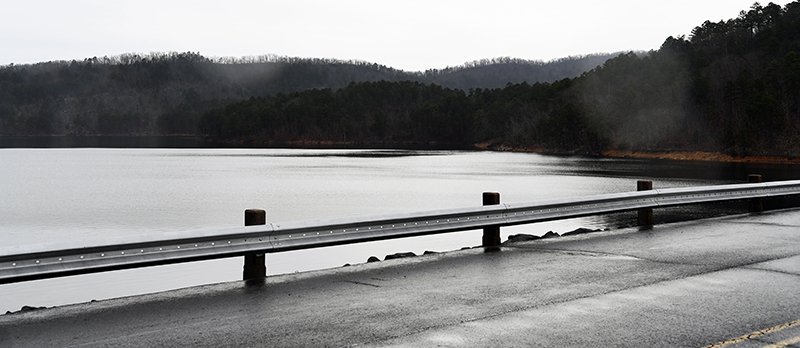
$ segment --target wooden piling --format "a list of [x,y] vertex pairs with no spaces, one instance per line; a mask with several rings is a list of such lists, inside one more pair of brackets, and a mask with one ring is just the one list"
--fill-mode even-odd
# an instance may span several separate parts
[[[252,253],[244,255],[243,278],[246,281],[258,280],[266,278],[266,271],[265,254]],[[265,225],[266,223],[266,214],[265,210],[259,209],[246,209],[244,215],[244,226]]]
[[[751,213],[759,213],[763,211],[763,198],[752,198],[749,202],[748,207],[748,211]],[[749,174],[748,177],[748,183],[762,183],[763,179],[762,175],[758,174]]]
[[[500,226],[488,226],[483,229],[482,245],[485,251],[500,251],[499,246],[501,242],[500,231]],[[500,194],[497,192],[483,192],[482,197],[482,202],[484,206],[496,205],[500,205]]]
[[[654,224],[653,209],[651,208],[643,208],[638,210],[638,226],[647,228],[651,228]],[[652,181],[646,180],[638,180],[637,183],[637,191],[645,191],[653,189]]]

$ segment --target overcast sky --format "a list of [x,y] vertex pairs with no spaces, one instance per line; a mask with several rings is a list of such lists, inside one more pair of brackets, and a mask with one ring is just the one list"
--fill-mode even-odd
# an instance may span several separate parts
[[[146,0],[126,1],[102,0],[0,0],[0,65],[28,63],[52,60],[66,60],[125,53],[176,52],[193,51],[209,57],[273,54],[290,56],[365,60],[407,70],[421,70],[457,65],[477,59],[506,56],[544,60],[590,53],[656,49],[670,35],[688,35],[694,27],[706,20],[730,19],[752,6],[753,0],[577,0],[565,1],[457,0],[404,0],[400,1],[322,0],[261,1],[249,0]],[[781,6],[791,1],[775,1]]]

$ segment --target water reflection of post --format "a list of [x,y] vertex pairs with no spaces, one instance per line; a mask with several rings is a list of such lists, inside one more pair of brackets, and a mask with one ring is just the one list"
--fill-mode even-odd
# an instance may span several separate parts
[[[638,226],[644,229],[648,229],[652,228],[654,221],[652,208],[643,208],[638,210]],[[637,183],[637,191],[643,191],[652,190],[653,186],[652,181],[646,180],[638,180]]]

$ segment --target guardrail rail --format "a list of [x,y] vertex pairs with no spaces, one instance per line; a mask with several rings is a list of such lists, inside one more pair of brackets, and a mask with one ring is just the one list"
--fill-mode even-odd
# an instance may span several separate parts
[[499,244],[499,227],[626,211],[639,210],[639,225],[652,225],[652,208],[721,201],[751,199],[750,211],[760,211],[760,198],[800,194],[800,180],[760,183],[760,176],[751,176],[753,183],[653,190],[648,181],[639,181],[639,191],[519,203],[499,204],[499,193],[484,193],[484,206],[369,217],[358,219],[342,219],[280,223],[266,223],[262,210],[248,210],[245,214],[246,226],[221,229],[188,231],[165,234],[157,239],[131,237],[109,241],[102,245],[74,247],[69,246],[44,249],[40,246],[12,247],[0,249],[0,284],[71,275],[238,256],[245,256],[245,279],[265,277],[263,254],[388,239],[479,229],[484,229],[483,247],[496,248]]

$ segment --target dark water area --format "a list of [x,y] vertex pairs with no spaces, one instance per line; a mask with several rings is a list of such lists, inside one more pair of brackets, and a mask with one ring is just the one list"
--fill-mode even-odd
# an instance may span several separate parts
[[205,138],[192,136],[79,136],[0,136],[0,148],[203,148],[214,147]]
[[614,162],[608,166],[601,166],[588,167],[577,164],[568,168],[565,172],[576,173],[589,176],[621,176],[628,177],[633,176],[659,178],[683,178],[699,180],[715,180],[745,183],[749,174],[762,174],[765,181],[775,181],[800,179],[800,165],[744,163],[734,163],[691,161],[658,160],[646,159],[607,159]]
[[[339,143],[310,141],[303,143],[286,142],[258,143],[250,141],[230,142],[199,136],[130,136],[117,135],[113,136],[0,136],[0,148],[127,148],[154,149],[158,148],[167,149],[205,149],[209,148],[232,149],[238,148],[261,149],[279,149],[283,148],[306,149],[332,149],[345,150],[349,149],[372,150],[380,149],[393,150],[400,148],[412,151],[461,150],[471,150],[472,146],[455,144],[406,142],[394,143],[372,142],[351,142]],[[381,154],[364,153],[351,155],[368,157],[381,156]]]

